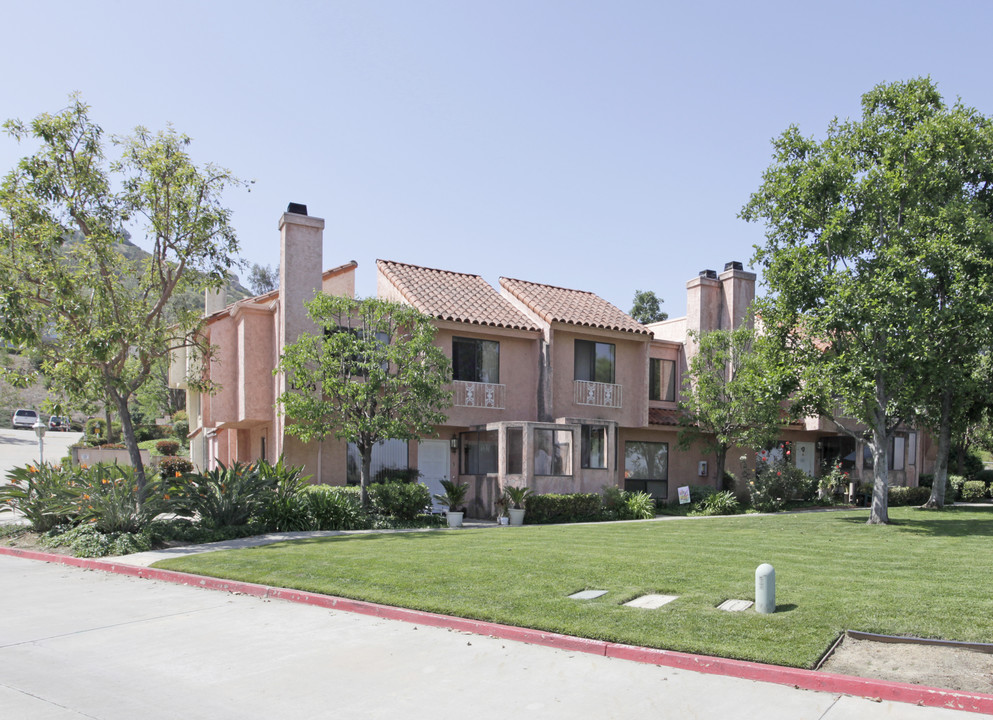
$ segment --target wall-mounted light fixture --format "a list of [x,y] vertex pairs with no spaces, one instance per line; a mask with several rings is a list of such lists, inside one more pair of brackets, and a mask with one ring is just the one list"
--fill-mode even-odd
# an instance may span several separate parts
[[457,452],[458,448],[458,440],[457,436],[453,436],[450,440],[450,449],[453,454]]

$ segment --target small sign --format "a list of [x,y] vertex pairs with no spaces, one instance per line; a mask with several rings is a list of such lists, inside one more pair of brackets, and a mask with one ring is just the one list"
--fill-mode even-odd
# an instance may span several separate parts
[[171,418],[155,418],[155,426],[167,426],[172,424]]
[[683,486],[678,488],[678,496],[680,504],[687,504],[691,502],[690,494],[690,490],[689,486]]

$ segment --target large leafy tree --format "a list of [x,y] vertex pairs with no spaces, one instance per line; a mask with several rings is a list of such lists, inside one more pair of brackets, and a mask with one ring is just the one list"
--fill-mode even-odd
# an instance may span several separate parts
[[[238,246],[220,197],[225,188],[239,182],[226,171],[211,164],[197,165],[188,154],[189,139],[171,129],[154,134],[139,127],[130,136],[112,139],[113,159],[107,156],[108,147],[101,128],[90,119],[88,107],[77,97],[60,113],[40,115],[29,123],[11,120],[3,126],[14,139],[38,144],[37,152],[21,160],[2,180],[0,200],[0,339],[42,353],[42,370],[55,389],[73,399],[99,391],[118,414],[138,483],[144,488],[145,477],[128,402],[173,348],[199,345],[199,311],[169,308],[170,297],[190,289],[223,284]],[[130,261],[121,251],[124,238],[143,232],[150,255]]]
[[775,363],[775,355],[768,352],[768,341],[748,325],[732,330],[715,330],[695,337],[698,343],[697,353],[690,358],[684,390],[684,399],[680,404],[683,415],[679,438],[680,445],[685,448],[695,442],[702,442],[714,455],[718,481],[723,482],[727,453],[733,447],[761,448],[776,440],[785,418],[780,400],[786,392],[788,377]]
[[633,299],[633,303],[629,315],[642,324],[648,324],[662,321],[668,319],[668,313],[662,310],[662,299],[658,297],[654,291],[648,291],[636,290]]
[[429,318],[410,306],[373,298],[364,299],[318,294],[307,306],[309,316],[317,326],[319,334],[303,333],[296,342],[286,346],[275,371],[285,373],[291,389],[277,398],[287,418],[287,431],[305,441],[321,440],[329,435],[355,444],[361,457],[360,482],[363,504],[367,505],[373,445],[385,439],[413,440],[435,432],[433,427],[446,421],[445,409],[451,405],[451,361],[434,342],[435,329]]
[[956,366],[972,357],[984,343],[990,321],[991,199],[993,172],[993,137],[989,120],[959,103],[947,107],[929,78],[876,86],[862,97],[862,119],[832,122],[823,141],[806,138],[793,126],[774,141],[774,157],[761,186],[741,212],[745,219],[766,222],[766,242],[756,253],[771,293],[760,310],[765,327],[799,370],[801,390],[807,409],[835,420],[840,430],[862,434],[845,416],[865,426],[874,461],[874,485],[869,523],[887,523],[889,448],[895,430],[958,381]]

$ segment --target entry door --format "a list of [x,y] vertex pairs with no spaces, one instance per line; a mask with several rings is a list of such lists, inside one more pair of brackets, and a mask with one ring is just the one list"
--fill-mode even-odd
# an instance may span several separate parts
[[813,477],[815,473],[815,443],[811,442],[795,442],[796,458],[795,462],[798,469]]
[[433,495],[445,493],[441,480],[450,480],[450,446],[448,440],[423,440],[418,443],[418,469],[421,473],[419,482],[426,485],[431,493],[432,506],[437,512],[447,509],[436,501]]

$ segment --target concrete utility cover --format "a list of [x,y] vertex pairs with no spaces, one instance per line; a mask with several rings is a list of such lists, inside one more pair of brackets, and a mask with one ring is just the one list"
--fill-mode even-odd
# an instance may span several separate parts
[[678,596],[654,594],[649,594],[634,599],[624,604],[626,606],[647,609],[657,609],[675,600]]
[[717,608],[731,612],[738,612],[746,610],[752,607],[753,601],[729,599],[720,604]]
[[586,590],[584,591],[578,592],[569,596],[569,598],[582,600],[589,599],[594,599],[604,595],[609,591],[603,590]]

